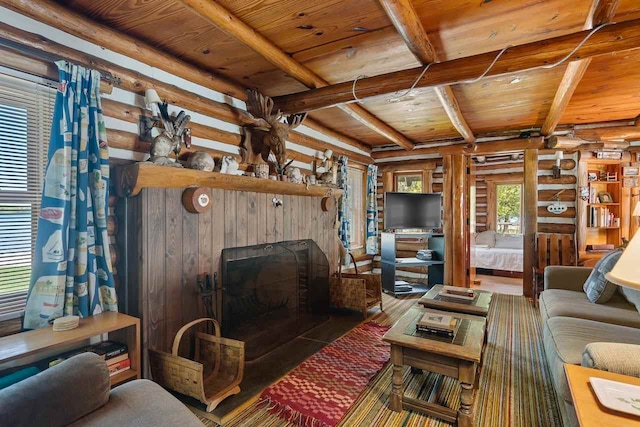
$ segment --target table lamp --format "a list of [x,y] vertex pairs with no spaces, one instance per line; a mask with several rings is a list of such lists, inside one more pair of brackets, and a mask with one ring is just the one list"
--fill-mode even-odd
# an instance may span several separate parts
[[[612,270],[604,276],[607,280],[617,285],[637,290],[640,290],[640,263],[637,261],[640,260],[640,233],[636,233],[625,249]],[[634,215],[639,209],[639,203],[634,210]]]

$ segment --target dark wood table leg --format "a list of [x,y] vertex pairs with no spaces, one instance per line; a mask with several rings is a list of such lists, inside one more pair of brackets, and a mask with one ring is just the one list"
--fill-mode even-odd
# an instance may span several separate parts
[[459,377],[461,388],[461,404],[458,413],[458,427],[474,427],[474,391],[476,383],[475,379],[476,375],[477,367],[475,363],[465,361],[461,361],[459,369]]
[[393,365],[392,390],[390,404],[390,409],[397,412],[402,412],[403,408],[403,404],[402,402],[404,393],[403,378],[403,351],[402,347],[395,345],[391,345],[391,361]]

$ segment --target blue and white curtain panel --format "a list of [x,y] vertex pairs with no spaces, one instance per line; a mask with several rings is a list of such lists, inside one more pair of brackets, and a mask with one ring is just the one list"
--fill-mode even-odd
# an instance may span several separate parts
[[339,199],[338,210],[338,220],[340,225],[339,232],[339,237],[341,242],[347,251],[350,251],[351,224],[349,212],[349,196],[348,173],[348,158],[345,156],[340,156],[338,160],[338,182],[339,188],[343,190],[343,196]]
[[367,169],[367,178],[366,199],[367,203],[366,208],[366,254],[375,255],[378,253],[378,223],[377,200],[377,177],[378,165],[369,165]]
[[106,311],[118,311],[107,233],[107,223],[109,188],[109,162],[107,141],[99,94],[100,73],[60,60],[57,64],[60,77],[52,126],[37,234],[29,293],[23,326],[29,330],[45,326],[53,319],[67,315],[91,316]]

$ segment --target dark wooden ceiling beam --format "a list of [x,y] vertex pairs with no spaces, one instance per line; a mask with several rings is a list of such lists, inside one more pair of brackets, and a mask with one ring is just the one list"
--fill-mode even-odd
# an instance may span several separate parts
[[[509,48],[487,73],[485,77],[491,77],[525,71],[554,63],[566,56],[588,35],[589,31],[580,31],[575,33],[516,46]],[[624,51],[628,51],[640,49],[640,18],[610,25],[597,32],[573,54],[572,61]],[[474,80],[483,74],[498,55],[499,51],[485,53],[434,64],[417,83],[416,87],[435,87],[441,85],[459,84],[469,80]],[[325,87],[275,98],[276,106],[286,112],[311,111],[354,101],[351,82],[344,82]],[[409,88],[423,71],[421,67],[361,79],[357,82],[356,91],[358,98],[363,99],[391,93]]]
[[[182,0],[182,2],[197,15],[207,20],[220,29],[252,49],[267,60],[309,88],[316,88],[328,86],[328,82],[307,67],[284,52],[272,42],[236,17],[222,6],[213,0]],[[369,112],[359,105],[344,105],[339,107],[371,129],[404,148],[411,150],[415,144],[405,136]]]
[[[591,58],[581,60],[569,63],[558,88],[548,114],[543,124],[541,131],[543,135],[548,136],[552,134],[558,125],[573,95],[591,62]],[[589,30],[599,25],[611,22],[614,16],[620,0],[593,0],[591,8],[584,26],[582,30]]]
[[[144,63],[208,88],[244,101],[247,99],[246,87],[220,76],[202,69],[179,59],[174,55],[169,54],[142,41],[91,20],[80,14],[64,7],[51,0],[0,0],[0,5],[50,26],[113,51],[140,61]],[[316,122],[308,121],[306,125],[324,134],[369,153],[371,148],[362,143],[323,126]]]
[[[423,65],[438,61],[438,55],[425,30],[420,19],[412,5],[411,0],[379,0],[380,4],[409,49]],[[447,86],[439,86],[434,89],[447,115],[454,126],[467,142],[474,142],[476,138],[465,119],[460,108],[456,97],[451,87]]]

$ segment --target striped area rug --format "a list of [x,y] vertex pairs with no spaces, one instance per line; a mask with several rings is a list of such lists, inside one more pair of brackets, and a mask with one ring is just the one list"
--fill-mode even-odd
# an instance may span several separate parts
[[[485,364],[481,373],[479,390],[476,394],[476,426],[483,427],[561,427],[562,423],[555,394],[543,353],[540,318],[537,310],[524,297],[494,294],[490,315],[488,344],[485,355]],[[397,413],[388,409],[391,386],[391,366],[387,365],[367,386],[365,390],[338,425],[346,427],[357,426],[414,427],[450,427],[450,424],[416,412],[408,411]],[[415,375],[405,368],[404,379],[407,395],[442,403],[456,409],[459,405],[459,384],[454,380],[438,375],[426,373]],[[225,426],[242,426],[283,427],[293,425],[272,414],[266,409],[253,405],[228,422]]]

